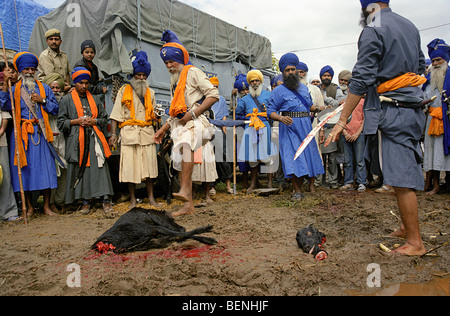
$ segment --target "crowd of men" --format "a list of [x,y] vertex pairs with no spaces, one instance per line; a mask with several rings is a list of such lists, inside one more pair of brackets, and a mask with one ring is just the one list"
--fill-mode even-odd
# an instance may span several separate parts
[[[395,234],[407,237],[407,244],[398,251],[410,254],[423,253],[423,245],[417,236],[418,224],[415,191],[427,189],[429,194],[439,193],[440,171],[450,172],[450,130],[448,105],[442,92],[450,91],[449,46],[439,38],[428,44],[430,61],[427,66],[420,46],[420,36],[411,22],[394,14],[386,1],[361,1],[364,14],[364,29],[359,42],[372,45],[361,45],[357,63],[353,71],[343,70],[338,75],[338,84],[332,83],[336,73],[330,65],[321,70],[319,78],[308,81],[308,66],[292,53],[285,54],[279,61],[280,75],[272,79],[270,92],[263,90],[264,75],[257,68],[237,76],[232,94],[237,98],[234,120],[229,114],[225,99],[218,93],[219,78],[208,79],[204,72],[192,65],[188,52],[174,32],[164,31],[160,56],[171,75],[170,86],[172,99],[168,119],[162,127],[155,130],[155,92],[150,88],[147,80],[151,73],[151,66],[144,50],[132,58],[133,70],[132,79],[119,90],[111,115],[106,112],[101,97],[107,90],[99,81],[99,70],[93,62],[96,52],[95,44],[89,39],[81,44],[81,59],[71,68],[66,53],[61,51],[61,33],[55,29],[48,31],[45,36],[48,46],[38,57],[28,52],[18,52],[10,65],[3,65],[0,80],[3,85],[0,94],[1,117],[0,140],[0,163],[3,173],[3,182],[0,187],[0,215],[3,220],[20,221],[14,193],[24,191],[28,218],[35,212],[30,192],[41,191],[44,199],[43,212],[54,216],[61,206],[79,202],[79,212],[89,214],[93,199],[101,199],[105,213],[113,212],[113,186],[108,165],[112,147],[120,143],[119,181],[128,185],[130,197],[130,209],[136,206],[136,185],[145,182],[150,204],[158,208],[153,192],[153,182],[158,176],[157,146],[169,130],[172,143],[171,161],[175,170],[179,172],[180,190],[173,196],[184,203],[183,208],[171,215],[178,216],[194,212],[192,182],[204,183],[207,201],[214,192],[214,184],[218,178],[226,183],[226,191],[232,194],[231,184],[233,165],[230,161],[216,162],[212,140],[218,129],[213,123],[219,121],[231,121],[232,125],[246,124],[236,146],[236,155],[244,186],[249,194],[257,188],[260,173],[267,174],[268,186],[272,188],[274,180],[284,187],[289,180],[292,185],[292,199],[300,202],[304,197],[302,185],[307,181],[309,192],[315,192],[315,186],[322,185],[332,189],[365,191],[373,175],[382,180],[380,191],[395,191],[402,217],[401,227]],[[310,132],[324,117],[344,103],[344,110],[335,122],[324,126],[300,156],[294,161],[297,150]],[[365,9],[372,3],[379,5],[373,18],[382,17],[376,28],[365,22],[371,12]],[[5,132],[13,116],[15,121],[7,143]],[[111,123],[111,135],[108,139],[105,132],[109,119]],[[224,152],[234,150],[225,145]],[[423,170],[427,173],[425,188]],[[408,41],[395,41],[405,36]],[[432,102],[422,102],[437,96]],[[231,130],[223,128],[223,135]]]

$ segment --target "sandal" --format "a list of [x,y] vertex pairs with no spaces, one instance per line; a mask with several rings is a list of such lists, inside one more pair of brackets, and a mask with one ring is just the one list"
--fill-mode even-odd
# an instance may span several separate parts
[[5,220],[8,222],[18,222],[23,220],[23,217],[16,216],[12,216],[7,219]]
[[384,185],[378,189],[375,190],[376,193],[393,193],[394,191],[394,189],[393,188],[386,185]]
[[352,184],[346,184],[338,189],[341,191],[354,190],[354,185]]
[[90,212],[90,205],[88,204],[85,205],[84,204],[78,212],[79,214],[84,215],[88,215]]

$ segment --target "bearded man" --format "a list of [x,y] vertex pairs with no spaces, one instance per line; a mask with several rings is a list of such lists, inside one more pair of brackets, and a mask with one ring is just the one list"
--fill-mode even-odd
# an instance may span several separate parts
[[98,198],[103,198],[103,209],[106,214],[113,212],[110,197],[114,194],[107,160],[112,154],[103,132],[108,122],[108,115],[102,103],[96,95],[92,95],[88,90],[89,85],[90,73],[87,69],[79,67],[73,69],[72,80],[75,86],[74,90],[60,101],[60,109],[58,117],[58,128],[66,136],[66,161],[68,161],[65,203],[70,204],[77,200],[82,201],[81,214],[86,214],[90,213],[91,200]]
[[[11,102],[15,103],[15,110],[14,117],[16,121],[18,140],[18,149],[20,157],[20,164],[27,207],[27,213],[28,217],[34,214],[34,208],[31,199],[31,191],[43,191],[44,203],[44,213],[48,215],[55,215],[50,206],[50,189],[57,189],[57,180],[55,159],[49,147],[54,140],[49,121],[49,115],[58,115],[58,104],[50,87],[37,81],[37,74],[36,70],[39,64],[39,57],[27,52],[22,52],[15,55],[13,63],[15,68],[18,72],[20,81],[11,89],[15,100],[10,100],[9,87],[9,80],[13,75],[11,70],[4,70],[5,79],[2,92],[0,94],[0,105],[2,110],[11,111]],[[10,151],[11,171],[13,188],[14,192],[20,192],[20,186],[18,172],[19,163],[16,153],[15,138],[11,136]]]
[[[380,1],[360,0],[364,18],[362,22],[364,28],[360,37],[358,59],[353,71],[346,103],[339,120],[326,141],[326,146],[331,142],[335,142],[346,127],[348,119],[365,94],[364,135],[376,135],[378,130],[381,132],[381,164],[384,183],[394,187],[402,222],[399,229],[392,235],[406,237],[406,244],[392,253],[421,256],[426,252],[420,233],[416,190],[424,190],[424,178],[421,164],[422,154],[420,146],[420,140],[425,128],[426,119],[422,109],[423,93],[420,87],[427,80],[419,75],[425,72],[425,57],[421,49],[421,40],[419,31],[409,20],[393,12],[389,6],[389,0]],[[390,98],[395,102],[380,102],[380,95]],[[371,21],[364,20],[367,16]]]
[[[263,90],[263,74],[258,70],[253,70],[247,73],[247,81],[249,85],[249,89],[250,93],[244,97],[238,100],[238,104],[236,110],[236,115],[250,120],[251,124],[246,124],[245,128],[239,148],[237,156],[239,162],[248,162],[251,169],[251,181],[250,186],[247,190],[248,194],[252,193],[257,187],[257,178],[259,165],[261,162],[268,166],[273,163],[271,156],[271,127],[268,119],[266,107],[270,97],[270,92]],[[269,188],[272,187],[273,174],[268,172]]]
[[207,110],[211,108],[219,99],[219,91],[211,83],[203,71],[191,65],[189,54],[175,33],[171,31],[164,31],[162,41],[167,43],[161,49],[160,55],[171,75],[171,89],[172,100],[169,113],[170,117],[154,137],[156,143],[160,145],[165,134],[170,128],[173,142],[172,155],[175,170],[180,171],[180,182],[181,188],[179,193],[173,194],[174,198],[184,202],[184,207],[179,211],[172,213],[173,217],[189,214],[195,212],[192,195],[192,174],[194,167],[194,153],[211,139],[214,133],[214,128],[203,114]]
[[450,47],[441,39],[434,39],[428,46],[430,59],[432,60],[431,70],[427,77],[428,81],[424,86],[424,99],[430,99],[435,96],[437,97],[430,106],[428,113],[427,125],[425,135],[424,144],[425,148],[424,153],[424,162],[423,167],[427,174],[427,181],[432,180],[433,185],[428,181],[427,182],[427,189],[431,187],[431,191],[426,193],[429,195],[437,194],[440,189],[439,185],[440,173],[442,171],[450,172],[450,127],[448,111],[449,107],[445,101],[444,103],[443,91],[446,91],[447,96],[450,95],[450,69],[448,63],[450,59]]
[[283,55],[279,62],[279,67],[283,74],[283,80],[284,84],[276,88],[272,93],[268,103],[267,112],[268,116],[272,119],[283,123],[279,125],[280,152],[285,178],[291,178],[295,192],[292,198],[297,201],[302,200],[304,196],[301,189],[302,182],[305,177],[310,178],[310,190],[314,193],[314,179],[319,175],[324,173],[323,165],[320,156],[317,143],[313,140],[299,158],[294,162],[294,158],[297,150],[312,128],[309,110],[313,103],[307,87],[300,82],[300,78],[298,71],[299,61],[297,55],[290,53]]
[[120,90],[118,94],[110,117],[111,121],[111,131],[112,135],[109,141],[110,146],[116,145],[117,141],[116,129],[119,125],[121,143],[119,181],[123,183],[128,183],[128,187],[130,195],[130,204],[129,209],[136,207],[137,202],[135,192],[136,184],[140,184],[144,180],[146,184],[149,201],[149,204],[156,207],[161,207],[155,202],[153,191],[153,179],[158,178],[158,168],[156,148],[155,142],[153,141],[154,131],[153,123],[156,118],[154,111],[156,106],[155,93],[149,86],[147,79],[151,72],[151,68],[146,52],[140,51],[132,62],[134,71],[130,84],[124,85]]

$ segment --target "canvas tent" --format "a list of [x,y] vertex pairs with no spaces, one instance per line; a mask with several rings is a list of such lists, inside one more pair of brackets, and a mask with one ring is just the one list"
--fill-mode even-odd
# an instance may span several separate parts
[[29,40],[34,26],[35,19],[41,16],[48,14],[51,10],[31,0],[0,0],[0,20],[4,34],[5,46],[6,49],[16,52],[28,49]]
[[146,50],[153,68],[149,84],[156,90],[158,98],[167,100],[169,76],[159,55],[159,51],[162,45],[161,37],[164,30],[169,29],[176,32],[191,55],[192,64],[206,71],[219,76],[221,83],[220,89],[222,94],[229,95],[234,81],[234,76],[240,72],[247,72],[250,68],[270,69],[272,65],[271,44],[267,38],[239,28],[178,1],[164,0],[69,0],[48,14],[37,19],[30,40],[29,50],[38,55],[47,47],[44,36],[47,29],[56,28],[62,30],[62,50],[67,53],[72,65],[81,58],[80,45],[86,39],[93,40],[97,48],[96,63],[102,71],[105,77],[120,73],[125,74],[132,72],[132,66],[129,53],[134,50]]

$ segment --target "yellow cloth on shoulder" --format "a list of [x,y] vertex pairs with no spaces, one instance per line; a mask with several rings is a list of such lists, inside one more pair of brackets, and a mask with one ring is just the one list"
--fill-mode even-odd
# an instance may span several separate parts
[[148,87],[144,98],[145,116],[145,121],[135,119],[136,118],[133,95],[133,89],[131,85],[125,85],[124,92],[122,100],[122,104],[126,106],[130,110],[131,114],[130,113],[131,119],[126,121],[119,124],[120,129],[125,126],[139,126],[143,127],[152,125],[152,121],[155,120],[155,116],[153,107],[151,91]]

